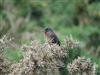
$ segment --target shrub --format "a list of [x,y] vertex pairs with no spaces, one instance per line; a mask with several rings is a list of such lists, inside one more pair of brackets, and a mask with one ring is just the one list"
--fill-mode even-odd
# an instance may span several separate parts
[[23,57],[24,57],[19,63],[12,65],[12,71],[10,75],[47,75],[50,71],[53,75],[52,71],[54,70],[58,70],[60,68],[64,67],[64,64],[62,60],[67,54],[66,50],[64,50],[64,48],[59,47],[61,46],[55,45],[51,45],[51,46],[47,44],[42,45],[38,43],[33,41],[30,46],[23,46],[23,53],[24,51]]
[[0,75],[5,75],[9,73],[10,71],[9,66],[10,68],[11,62],[6,59],[4,52],[5,49],[9,47],[8,46],[11,40],[8,40],[6,36],[4,36],[4,37],[0,39]]
[[73,61],[73,62],[68,64],[68,69],[71,75],[85,75],[83,74],[88,75],[96,75],[96,64],[92,63],[91,60],[84,57],[78,57],[78,58]]
[[[21,49],[23,52],[23,59],[21,59],[19,63],[12,63],[7,60],[5,56],[4,51],[6,49],[11,48],[11,45],[12,43],[10,39],[9,41],[5,35],[1,40],[0,38],[0,74],[3,75],[59,75],[57,74],[62,75],[68,75],[70,72],[70,74],[74,75],[72,74],[81,74],[86,73],[88,75],[96,75],[96,65],[91,62],[90,60],[85,58],[85,57],[78,57],[78,56],[76,53],[75,56],[70,57],[71,52],[73,55],[74,53],[73,54],[74,49],[78,49],[74,51],[77,51],[79,50],[79,45],[77,41],[75,41],[70,37],[67,38],[66,41],[63,46],[59,46],[55,44],[50,45],[47,43],[41,44],[37,42],[39,41],[32,41],[30,45],[23,45],[22,44]],[[68,69],[69,73],[67,72],[66,65],[68,64]],[[73,62],[73,63],[68,63],[71,62],[72,60]],[[77,59],[74,58],[76,58],[77,57],[79,58]],[[76,60],[73,61],[73,58],[74,59]],[[68,60],[70,59],[71,61]]]

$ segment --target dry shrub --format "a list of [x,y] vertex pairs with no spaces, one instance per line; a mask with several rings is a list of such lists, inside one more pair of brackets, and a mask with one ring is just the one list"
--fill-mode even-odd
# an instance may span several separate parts
[[[68,51],[72,49],[74,50],[75,48],[79,48],[79,46],[78,42],[74,40],[70,37],[67,37],[65,42],[63,46],[59,46],[55,44],[49,45],[48,43],[42,44],[38,43],[38,41],[32,41],[30,45],[22,45],[21,49],[23,52],[23,59],[21,59],[19,63],[16,63],[11,65],[11,63],[6,59],[4,54],[4,50],[8,48],[12,48],[13,47],[12,44],[11,40],[8,40],[6,36],[1,39],[0,40],[0,75],[60,75],[59,70],[61,68],[65,68],[66,66],[66,64],[64,63],[66,56],[69,60],[70,56],[69,58],[69,52],[71,51]],[[96,65],[92,63],[89,59],[87,59],[84,57],[78,57],[78,59],[75,59],[73,62],[73,63],[68,64],[68,67],[69,73],[73,74],[71,75],[79,74],[84,75],[82,74],[91,75],[96,75]]]
[[0,39],[0,75],[5,75],[9,73],[10,71],[9,67],[10,67],[11,64],[10,61],[7,60],[4,53],[4,50],[9,47],[9,44],[11,40],[8,40],[6,36],[4,36],[4,37]]
[[67,36],[65,40],[65,46],[67,47],[64,47],[68,49],[66,50],[71,49],[80,48],[79,42],[71,37],[73,36],[71,35],[69,36]]
[[68,66],[67,67],[71,75],[96,75],[96,67],[97,65],[91,62],[91,61],[88,57],[88,59],[84,57],[79,57],[72,62],[73,63],[68,64]]
[[[65,42],[63,46],[59,46],[54,44],[52,45],[47,44],[49,43],[41,44],[37,42],[39,41],[32,41],[31,45],[23,45],[21,49],[22,51],[23,49],[23,58],[19,63],[15,64],[12,65],[11,69],[11,73],[8,75],[58,75],[56,70],[60,69],[61,68],[65,68],[66,66],[65,62],[64,64],[65,59],[64,61],[65,57],[67,57],[69,55],[69,51],[68,50],[76,48],[79,48],[79,43],[76,41],[72,39],[74,38],[70,37],[67,37]],[[66,71],[67,73],[67,70]]]
[[63,63],[62,59],[66,57],[64,56],[68,56],[67,55],[66,49],[65,51],[64,48],[59,47],[61,46],[55,45],[55,44],[50,46],[49,44],[45,44],[43,45],[42,43],[42,45],[37,42],[33,41],[30,46],[26,46],[28,45],[22,47],[24,53],[22,54],[24,55],[23,58],[19,63],[12,65],[12,73],[11,71],[10,75],[50,75],[50,73],[54,74],[55,75],[55,74],[51,72],[60,68],[65,67],[64,63]]

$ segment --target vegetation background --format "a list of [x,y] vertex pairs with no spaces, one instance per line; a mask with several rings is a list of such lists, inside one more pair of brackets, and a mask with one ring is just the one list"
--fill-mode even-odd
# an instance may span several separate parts
[[[55,30],[62,44],[63,44],[64,40],[65,37],[68,36],[72,35],[72,37],[79,41],[81,47],[80,56],[85,56],[91,58],[91,60],[97,64],[98,64],[98,70],[97,75],[100,75],[100,0],[0,0],[0,38],[1,38],[5,35],[9,36],[10,37],[14,37],[14,42],[18,44],[13,44],[13,50],[6,50],[5,53],[7,57],[8,58],[13,62],[19,62],[22,57],[22,54],[20,50],[17,50],[17,49],[21,44],[25,44],[25,43],[29,44],[30,42],[30,40],[38,39],[41,43],[44,43],[45,42],[45,38],[43,32],[42,32],[46,27],[50,27]],[[72,57],[76,56],[74,55],[70,56]],[[75,54],[76,52],[72,53]]]

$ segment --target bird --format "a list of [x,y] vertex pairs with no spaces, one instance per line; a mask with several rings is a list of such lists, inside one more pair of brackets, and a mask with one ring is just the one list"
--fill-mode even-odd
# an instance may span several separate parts
[[50,45],[53,44],[59,45],[60,47],[60,42],[57,36],[53,30],[54,29],[47,27],[49,28],[45,28],[44,32],[48,42]]
[[[55,45],[59,46],[59,49],[60,47],[62,51],[63,49],[61,46],[60,40],[59,39],[53,30],[54,29],[52,29],[48,27],[49,28],[45,28],[44,32],[48,42],[50,46],[54,44],[57,44]],[[65,66],[65,62],[66,58],[65,57],[60,59],[62,60],[60,61],[64,62],[60,65],[55,65],[57,66],[60,73],[60,75],[64,75],[66,73]],[[59,63],[59,62],[58,61],[58,63]]]

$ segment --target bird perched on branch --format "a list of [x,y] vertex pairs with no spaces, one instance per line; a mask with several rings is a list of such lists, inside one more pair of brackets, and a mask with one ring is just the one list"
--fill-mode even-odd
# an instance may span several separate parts
[[[55,44],[57,44],[59,47],[60,45],[60,42],[57,36],[51,28],[46,28],[44,31],[46,37],[48,42],[50,45]],[[62,57],[64,58],[61,58],[62,64],[61,62],[57,62],[61,64],[62,65],[57,65],[55,66],[59,67],[59,69],[60,75],[65,75],[66,74],[65,63],[66,65],[65,61],[66,63],[66,57]],[[61,49],[62,50],[63,50],[62,46],[61,48],[60,46]]]
[[57,36],[51,28],[46,28],[44,32],[48,42],[51,46],[51,44],[56,44],[60,46],[60,42]]

